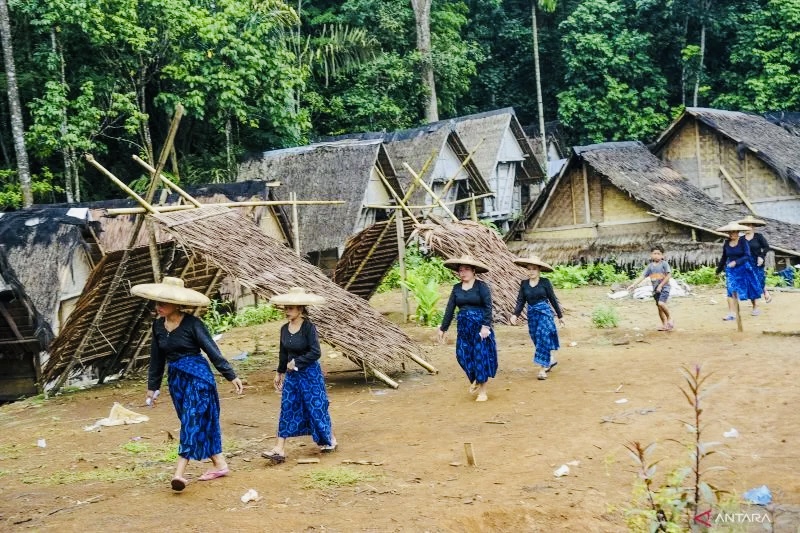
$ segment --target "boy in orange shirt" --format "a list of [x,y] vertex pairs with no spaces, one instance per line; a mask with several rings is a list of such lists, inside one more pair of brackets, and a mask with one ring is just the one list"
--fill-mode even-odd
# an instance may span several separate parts
[[671,269],[669,264],[664,258],[664,249],[660,246],[653,246],[651,249],[651,262],[646,269],[641,277],[628,287],[629,292],[637,286],[648,277],[653,285],[653,294],[657,307],[662,326],[657,329],[660,331],[671,331],[674,327],[674,323],[671,317],[667,304],[670,292],[670,287],[669,283],[671,276]]

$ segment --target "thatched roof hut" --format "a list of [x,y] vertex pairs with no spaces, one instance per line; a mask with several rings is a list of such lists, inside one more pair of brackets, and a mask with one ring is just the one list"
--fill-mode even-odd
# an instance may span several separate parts
[[[648,262],[650,245],[660,244],[666,247],[667,260],[682,269],[707,264],[714,264],[720,256],[722,236],[714,229],[746,215],[746,211],[736,206],[727,206],[711,199],[677,172],[666,166],[640,142],[617,142],[573,148],[573,154],[564,170],[529,207],[524,216],[506,237],[511,250],[526,253],[535,253],[554,263],[595,262],[614,262],[623,267],[638,267]],[[762,230],[776,253],[800,257],[800,226],[768,218],[768,225]]]
[[666,164],[684,176],[704,193],[726,205],[746,206],[758,215],[800,224],[800,138],[762,116],[740,112],[703,108],[688,108],[659,138],[652,149]]
[[763,115],[766,120],[781,127],[788,132],[796,136],[800,136],[800,112],[778,111],[764,113]]
[[[313,205],[299,206],[300,250],[316,265],[331,269],[339,256],[348,238],[376,221],[388,219],[389,211],[376,206],[394,205],[393,192],[402,198],[402,188],[397,180],[394,167],[380,140],[344,140],[265,152],[242,163],[239,168],[238,180],[272,180],[282,182],[275,190],[276,197],[288,201],[289,193],[295,192],[298,200],[343,200],[344,205]],[[385,177],[392,190],[382,181]]]
[[513,109],[509,107],[478,114],[459,117],[451,119],[459,136],[468,150],[474,152],[473,160],[495,196],[484,199],[484,210],[478,215],[482,218],[493,221],[503,229],[507,229],[508,220],[516,217],[530,200],[532,196],[538,193],[545,179],[544,172],[538,162]]

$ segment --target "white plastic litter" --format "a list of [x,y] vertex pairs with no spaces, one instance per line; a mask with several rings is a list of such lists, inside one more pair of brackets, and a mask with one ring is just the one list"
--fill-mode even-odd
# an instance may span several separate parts
[[575,341],[573,341],[569,343],[570,348],[571,347],[574,347],[578,345],[579,344]]
[[43,439],[37,439],[37,447],[44,448],[46,447],[46,439],[41,438]]
[[624,398],[622,398],[615,401],[616,404],[623,404],[628,402],[628,399]]
[[222,340],[223,335],[222,333],[218,333],[220,334],[216,334],[211,338],[216,342],[218,342],[221,338]]
[[112,426],[134,424],[148,421],[149,417],[132,411],[115,402],[110,411],[109,417],[98,420],[94,425],[84,427],[84,431],[92,431],[102,426]]
[[568,475],[570,470],[568,466],[564,464],[557,469],[553,472],[554,476],[557,477],[562,477]]
[[[673,278],[671,278],[669,282],[670,288],[670,298],[677,297],[685,297],[691,292],[691,288],[684,282]],[[633,298],[638,299],[645,299],[653,297],[653,290],[652,285],[648,282],[634,289]]]
[[254,489],[249,489],[246,493],[242,495],[240,499],[241,499],[242,503],[247,503],[251,501],[258,501],[260,498],[258,492]]
[[622,299],[627,297],[630,296],[630,292],[626,290],[623,290],[614,292],[608,294],[609,299]]
[[581,465],[579,460],[574,460],[572,461],[566,463],[566,464],[573,467]]
[[738,438],[739,436],[739,432],[735,428],[731,428],[730,430],[723,433],[724,438]]

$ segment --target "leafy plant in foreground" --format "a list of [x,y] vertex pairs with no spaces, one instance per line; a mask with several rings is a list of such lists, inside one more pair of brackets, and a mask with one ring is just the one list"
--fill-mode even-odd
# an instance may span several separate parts
[[415,318],[418,324],[425,326],[432,326],[436,325],[441,321],[442,313],[437,308],[437,304],[440,298],[439,291],[439,284],[435,278],[426,277],[422,276],[415,271],[407,272],[407,281],[400,281],[400,284],[410,290],[417,304],[417,306]]
[[607,306],[599,306],[593,310],[592,317],[592,322],[595,327],[602,329],[608,329],[617,327],[619,322],[619,317],[615,308]]

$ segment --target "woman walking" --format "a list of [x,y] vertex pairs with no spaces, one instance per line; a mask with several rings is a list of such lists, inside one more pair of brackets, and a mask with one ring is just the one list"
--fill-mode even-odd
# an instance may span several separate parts
[[447,331],[452,321],[457,306],[459,310],[457,320],[456,359],[470,382],[470,393],[477,394],[476,402],[488,401],[487,386],[488,379],[495,377],[498,365],[495,337],[492,328],[492,308],[491,291],[488,284],[476,278],[476,274],[489,272],[488,266],[466,255],[461,257],[449,259],[443,263],[446,267],[456,271],[461,281],[453,286],[438,334],[439,341],[444,342]]
[[526,303],[529,333],[534,345],[535,351],[533,362],[541,367],[537,377],[540,381],[547,379],[547,375],[558,363],[551,357],[551,351],[560,349],[559,340],[553,314],[553,310],[558,317],[560,327],[564,327],[563,313],[555,294],[550,280],[540,277],[541,272],[552,272],[553,268],[548,264],[534,256],[530,258],[519,258],[514,261],[518,265],[528,268],[529,278],[521,281],[515,309],[510,319],[512,326],[516,324]]
[[717,231],[729,233],[729,238],[723,244],[723,252],[716,270],[717,275],[724,270],[726,274],[727,297],[729,312],[722,320],[731,321],[735,320],[735,308],[736,304],[735,297],[742,301],[751,299],[752,305],[752,315],[757,316],[760,312],[757,307],[757,301],[761,296],[762,288],[757,279],[749,246],[746,240],[740,237],[740,232],[748,231],[749,227],[733,222],[717,229]]
[[745,233],[744,238],[748,243],[754,263],[755,270],[757,278],[762,287],[762,292],[764,299],[767,304],[771,303],[772,297],[766,287],[766,273],[765,269],[766,255],[770,250],[768,242],[762,233],[756,233],[754,228],[766,226],[766,222],[749,215],[743,219],[736,222],[749,228]]
[[171,484],[173,490],[182,491],[188,483],[183,474],[190,460],[211,459],[214,469],[206,472],[198,478],[202,482],[225,476],[230,472],[223,454],[220,424],[220,406],[215,379],[205,358],[200,353],[205,353],[219,372],[234,385],[237,394],[242,394],[243,386],[230,364],[223,356],[200,318],[180,311],[182,307],[208,306],[211,302],[205,295],[184,287],[183,279],[166,276],[162,282],[135,285],[131,289],[131,294],[155,301],[155,307],[158,318],[153,322],[150,361],[148,375],[147,403],[155,407],[167,363],[169,391],[181,425],[177,465]]
[[295,287],[285,294],[277,295],[270,299],[270,303],[282,307],[288,321],[280,329],[279,363],[274,380],[275,389],[281,392],[281,405],[276,444],[272,449],[261,454],[275,464],[284,463],[286,455],[285,450],[286,438],[310,434],[322,453],[333,452],[338,445],[333,431],[323,373],[319,361],[321,350],[315,325],[309,320],[306,310],[307,306],[325,304],[325,298],[311,293],[300,287]]

